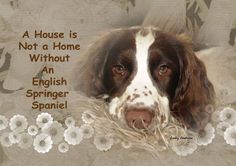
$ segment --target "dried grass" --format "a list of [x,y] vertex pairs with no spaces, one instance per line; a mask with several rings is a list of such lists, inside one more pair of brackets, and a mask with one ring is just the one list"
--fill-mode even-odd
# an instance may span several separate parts
[[[169,122],[166,126],[162,127],[156,127],[156,129],[151,131],[147,129],[142,130],[136,129],[131,129],[112,116],[108,112],[108,105],[101,99],[88,98],[83,96],[79,96],[74,102],[77,102],[77,106],[72,112],[74,117],[77,117],[78,120],[81,119],[82,112],[87,111],[92,111],[96,116],[96,118],[93,125],[94,125],[95,132],[96,134],[109,135],[119,138],[120,140],[127,141],[132,143],[132,147],[139,148],[143,149],[151,153],[154,157],[158,157],[159,152],[163,151],[173,146],[173,141],[170,140],[171,136],[176,137],[183,137],[188,136],[187,129],[182,126],[178,121],[171,117]],[[188,142],[185,140],[180,140],[176,144],[184,144]]]

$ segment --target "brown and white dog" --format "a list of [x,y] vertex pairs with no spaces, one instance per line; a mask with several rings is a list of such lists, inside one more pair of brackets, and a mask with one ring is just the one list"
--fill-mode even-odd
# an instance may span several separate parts
[[80,62],[76,72],[77,84],[76,89],[84,92],[89,96],[97,97],[106,94],[109,96],[108,104],[110,114],[116,116],[121,122],[125,123],[132,128],[142,129],[151,128],[157,125],[164,125],[168,124],[170,116],[174,117],[190,129],[197,131],[203,128],[209,120],[210,113],[205,110],[206,106],[214,103],[214,89],[207,77],[206,70],[203,62],[198,59],[194,53],[191,41],[184,35],[176,35],[165,33],[156,28],[150,27],[134,27],[115,30],[102,37],[88,49]]

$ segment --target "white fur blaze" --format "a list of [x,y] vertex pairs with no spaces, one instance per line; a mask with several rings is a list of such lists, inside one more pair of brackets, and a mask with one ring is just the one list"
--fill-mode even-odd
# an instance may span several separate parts
[[164,96],[164,97],[160,96],[157,89],[156,88],[153,84],[152,79],[149,73],[148,59],[149,55],[149,48],[155,40],[155,39],[150,29],[149,33],[144,36],[140,33],[140,32],[136,34],[135,40],[136,42],[136,55],[135,55],[137,66],[137,70],[136,74],[131,82],[127,87],[124,93],[119,97],[113,98],[109,105],[109,110],[110,114],[119,116],[118,117],[118,118],[122,118],[122,111],[124,111],[124,106],[141,107],[148,107],[153,109],[155,107],[160,111],[159,113],[160,117],[162,114],[165,118],[165,121],[168,121],[169,113],[169,103],[168,98]]

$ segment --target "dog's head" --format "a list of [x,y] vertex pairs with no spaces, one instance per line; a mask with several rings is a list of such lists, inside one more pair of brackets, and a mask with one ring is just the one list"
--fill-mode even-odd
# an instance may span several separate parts
[[197,58],[192,49],[191,42],[183,35],[171,35],[154,28],[138,28],[133,28],[121,29],[113,31],[104,36],[94,44],[90,48],[84,56],[84,58],[80,63],[76,73],[78,80],[77,88],[90,96],[98,96],[104,94],[109,95],[109,113],[116,116],[130,127],[140,129],[147,128],[151,128],[158,125],[165,125],[169,122],[169,117],[173,116],[188,127],[194,130],[202,129],[208,121],[209,113],[204,109],[208,104],[212,104],[214,99],[214,90],[212,85],[208,80],[204,64]]

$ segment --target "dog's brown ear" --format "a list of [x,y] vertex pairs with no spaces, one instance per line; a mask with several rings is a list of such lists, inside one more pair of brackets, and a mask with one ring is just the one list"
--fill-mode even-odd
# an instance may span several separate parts
[[181,35],[177,37],[181,42],[183,46],[183,52],[180,56],[179,60],[180,68],[180,72],[179,81],[175,92],[175,96],[172,102],[171,107],[172,112],[174,116],[184,123],[187,127],[195,131],[201,130],[206,125],[209,120],[211,114],[206,108],[210,104],[214,104],[214,97],[215,95],[213,86],[207,77],[206,69],[204,63],[196,57],[192,48],[191,42],[185,35]]
[[103,71],[103,67],[105,63],[109,48],[108,39],[109,41],[109,35],[99,39],[88,48],[84,54],[82,54],[78,57],[78,61],[76,66],[73,72],[73,83],[75,90],[82,92],[89,96],[96,96],[103,93],[106,93],[102,83]]

